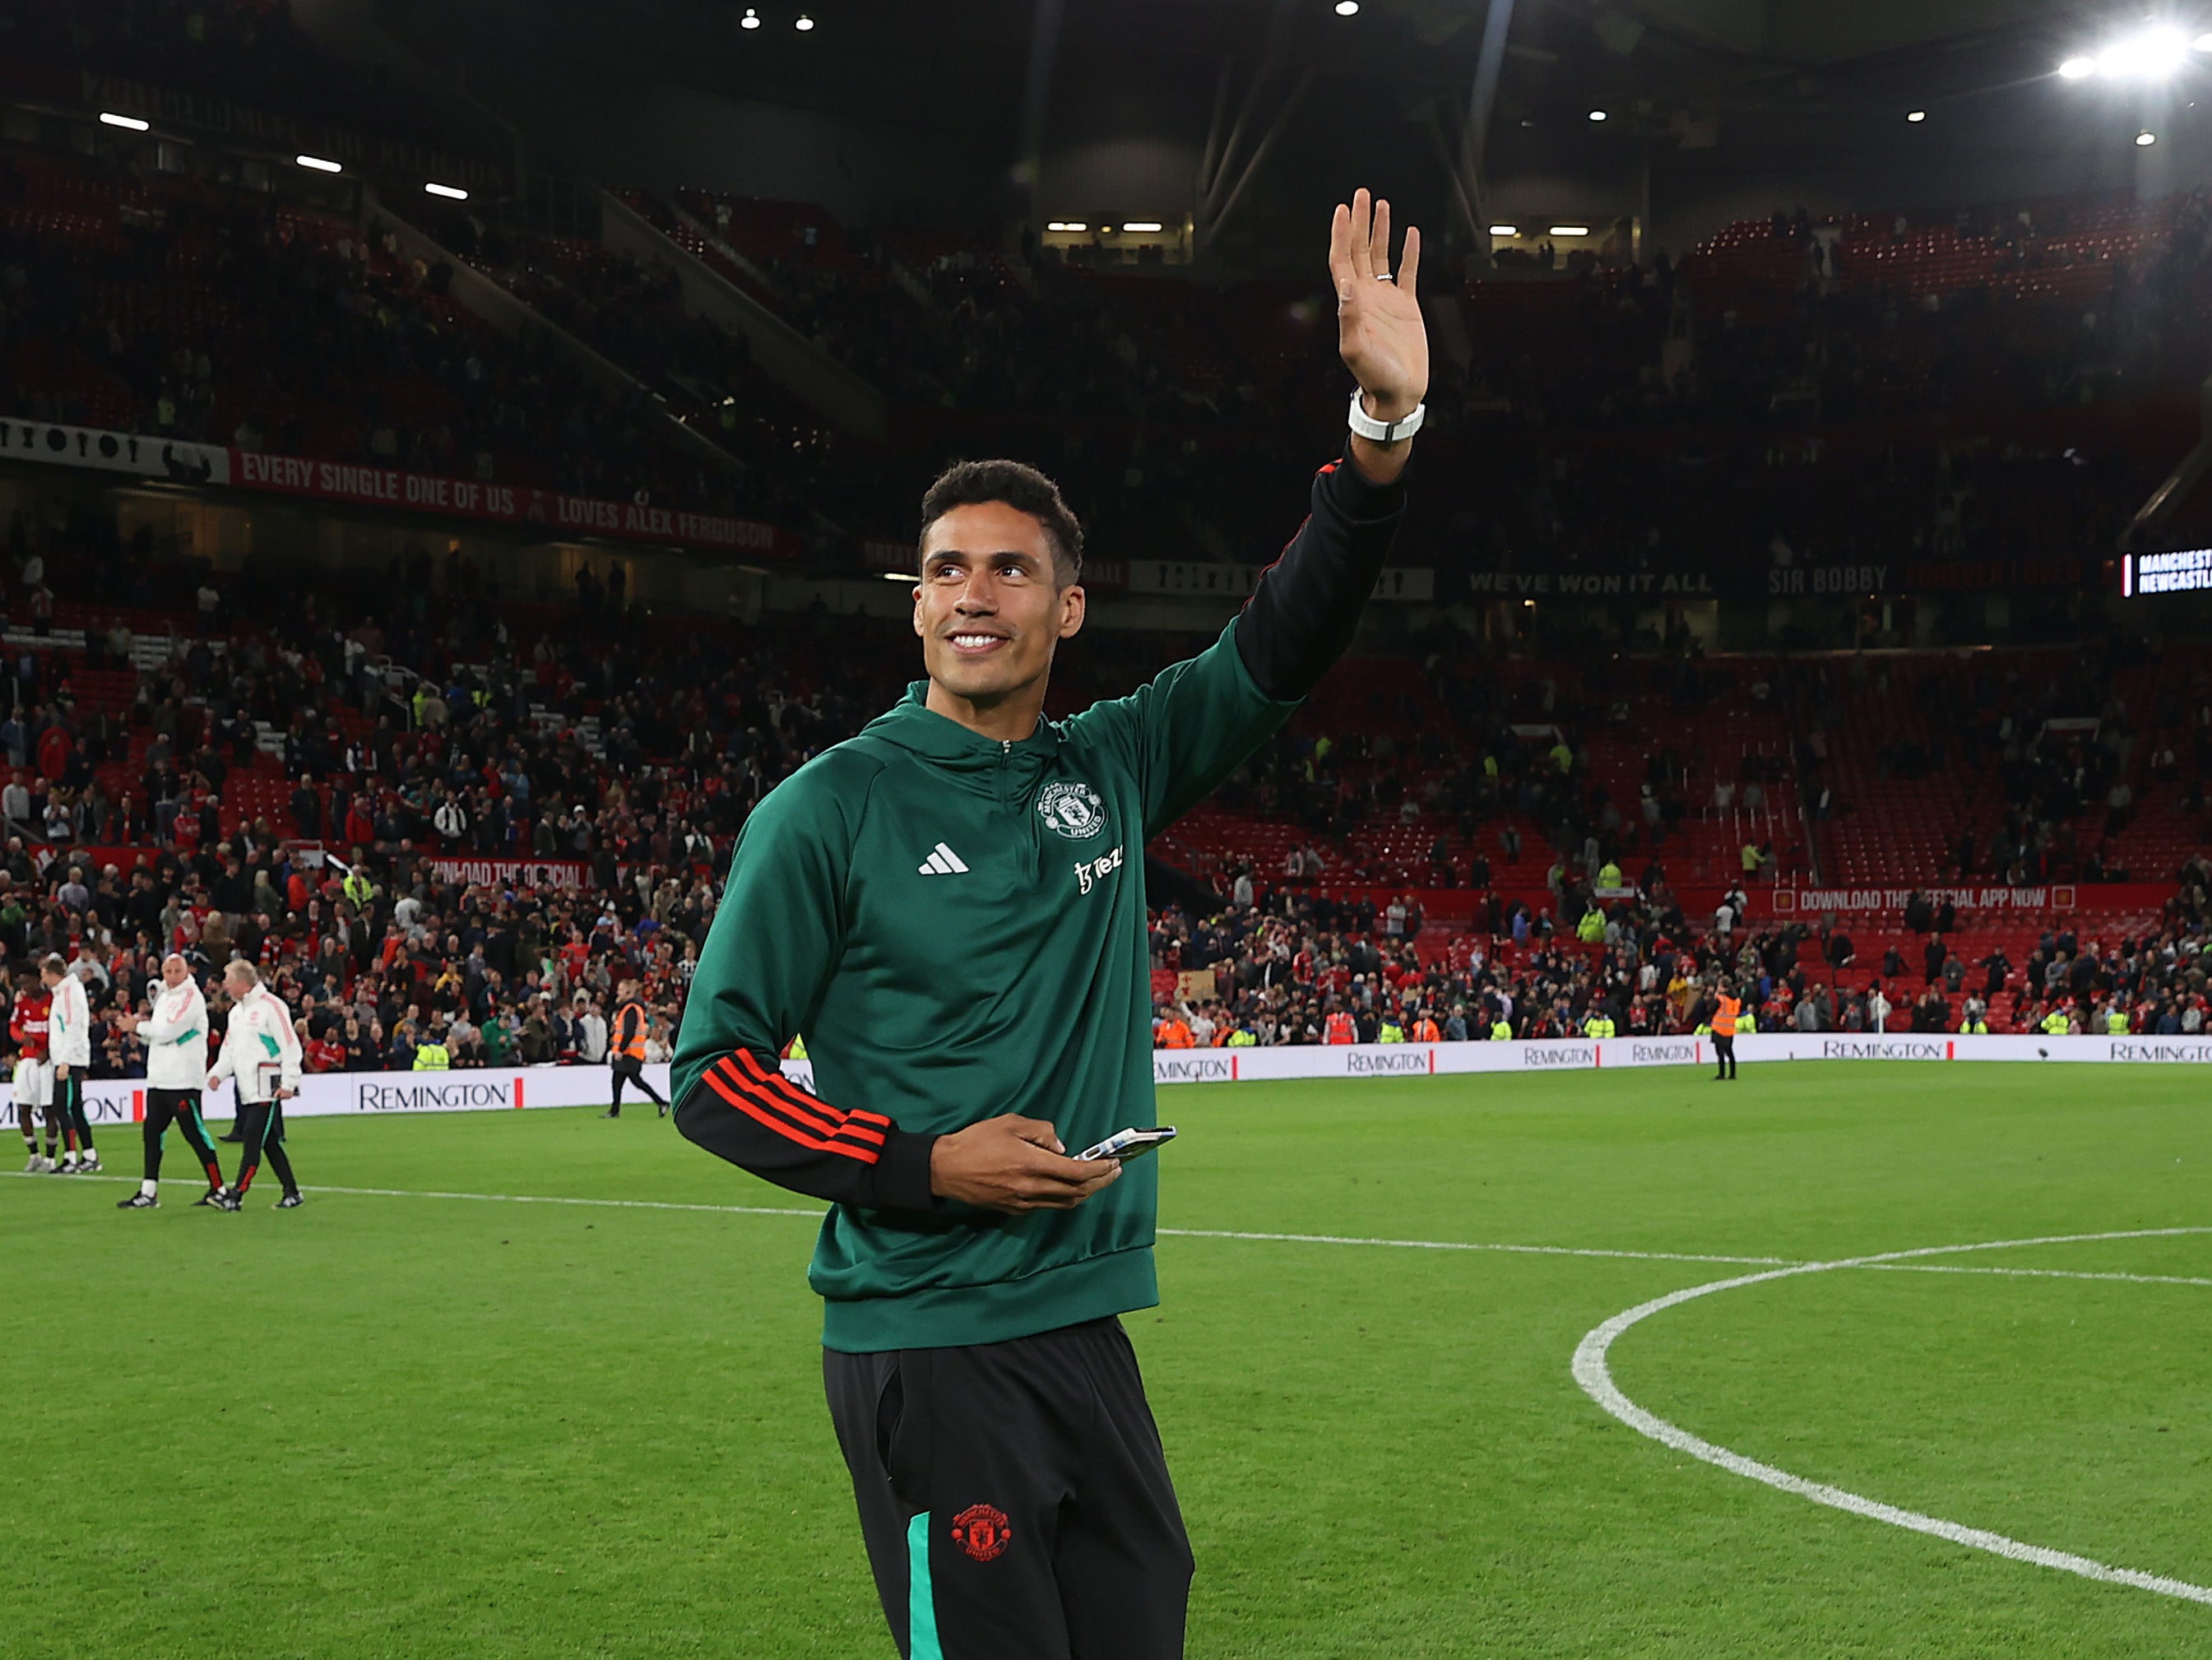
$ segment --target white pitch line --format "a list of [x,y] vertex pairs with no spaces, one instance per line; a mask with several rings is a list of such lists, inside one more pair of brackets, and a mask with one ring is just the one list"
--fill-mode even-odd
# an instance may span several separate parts
[[302,1191],[361,1196],[383,1196],[514,1203],[629,1208],[726,1214],[805,1217],[818,1221],[825,1213],[821,1209],[738,1206],[567,1196],[528,1195],[329,1186],[303,1187]]
[[[1802,1259],[1778,1256],[1667,1252],[1504,1243],[1443,1241],[1245,1231],[1158,1228],[1159,1237],[1320,1244],[1798,1268],[1856,1267],[1897,1271],[2085,1280],[2212,1286],[2212,1280],[2051,1269],[2027,1269],[1949,1264],[1893,1262],[1869,1258],[1827,1264],[1808,1264]],[[317,1185],[302,1191],[339,1195],[661,1210],[719,1214],[787,1216],[818,1219],[825,1213],[820,1209],[737,1206],[569,1196],[511,1195]],[[1931,1248],[1940,1253],[1993,1249],[1984,1243]],[[90,1179],[125,1183],[137,1179],[103,1171]],[[164,1185],[198,1189],[198,1179],[172,1177]],[[2127,1237],[2194,1232],[2204,1230],[2168,1229]],[[0,1171],[1,1175],[28,1177],[32,1171]],[[2017,1243],[2057,1243],[2050,1239]]]
[[1628,1329],[1654,1315],[1690,1301],[1727,1291],[1814,1273],[1887,1266],[1931,1256],[2044,1244],[2073,1243],[2212,1233],[2212,1226],[2092,1233],[1915,1250],[1791,1266],[1687,1287],[1623,1311],[1588,1333],[1575,1351],[1571,1370],[1576,1381],[1601,1409],[1652,1440],[1720,1468],[1820,1505],[2013,1560],[2212,1606],[2212,1587],[2112,1566],[1890,1505],[1784,1471],[1705,1440],[1634,1403],[1614,1383],[1608,1365],[1609,1348]]
[[[1167,1237],[1360,1246],[1757,1266],[1794,1262],[1792,1258],[1681,1254],[1527,1244],[1413,1240],[1286,1233],[1162,1228],[1156,1233]],[[823,1209],[735,1206],[568,1196],[508,1195],[303,1184],[303,1193],[646,1209],[726,1214],[791,1216],[820,1219]],[[137,1179],[103,1172],[95,1177],[67,1178],[72,1180],[133,1181]],[[163,1185],[198,1188],[202,1184],[195,1178],[170,1178]],[[31,1171],[6,1171],[0,1174],[29,1177]]]
[[2074,1271],[2044,1268],[2017,1268],[1959,1264],[1916,1263],[1875,1263],[1868,1265],[1869,1270],[2028,1278],[2046,1278],[2075,1280],[2108,1281],[2144,1285],[2167,1285],[2212,1288],[2212,1278],[2140,1274],[2121,1272]]
[[[792,1216],[819,1219],[824,1213],[819,1209],[732,1206],[584,1197],[487,1194],[302,1184],[302,1193],[503,1202],[605,1207],[635,1208],[729,1214]],[[139,1179],[103,1171],[89,1177],[70,1177],[68,1181],[127,1182],[136,1186]],[[198,1189],[204,1185],[198,1178],[165,1178],[161,1185]],[[0,1171],[0,1175],[30,1177],[32,1171]]]
[[1159,1228],[1155,1232],[1160,1237],[1396,1248],[1446,1251],[1462,1251],[1736,1265],[1794,1264],[1796,1259],[1770,1256],[1701,1255],[1515,1243],[1452,1242],[1237,1231]]

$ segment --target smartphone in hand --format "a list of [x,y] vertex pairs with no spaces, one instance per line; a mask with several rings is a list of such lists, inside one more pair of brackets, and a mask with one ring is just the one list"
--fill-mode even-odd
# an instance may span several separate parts
[[1174,1126],[1145,1128],[1132,1128],[1118,1132],[1088,1149],[1073,1156],[1079,1160],[1113,1158],[1124,1162],[1142,1156],[1175,1137],[1177,1133]]

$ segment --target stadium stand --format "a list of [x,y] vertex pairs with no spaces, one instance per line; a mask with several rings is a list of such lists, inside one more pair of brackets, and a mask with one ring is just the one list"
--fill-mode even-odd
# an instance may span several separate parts
[[[1357,1022],[1566,1036],[1609,1010],[1626,1032],[1692,1030],[1716,976],[1735,974],[1764,1025],[1854,1030],[2111,1022],[2202,1030],[2212,709],[2191,654],[2068,629],[2046,648],[1924,652],[1869,603],[1850,642],[1716,656],[1661,602],[1604,641],[1423,625],[1345,665],[1278,740],[1155,848],[1185,877],[1154,938],[1163,1010],[1218,1040],[1315,1041],[1335,998]],[[975,234],[843,224],[823,205],[693,189],[619,193],[652,230],[883,392],[893,413],[881,436],[842,433],[756,368],[742,339],[689,304],[669,263],[490,213],[417,204],[410,227],[261,188],[213,149],[178,167],[20,143],[0,149],[0,414],[741,514],[791,527],[817,565],[848,570],[907,536],[918,490],[948,454],[1020,452],[1042,420],[1099,553],[1257,563],[1281,542],[1285,464],[1334,417],[1327,296],[1254,279],[1211,288]],[[381,1065],[441,1030],[460,1062],[574,1051],[577,1010],[638,974],[672,1017],[714,900],[713,871],[762,794],[896,696],[910,644],[898,626],[804,614],[755,628],[639,613],[587,569],[567,607],[506,600],[469,562],[413,547],[376,580],[213,572],[180,550],[21,517],[8,527],[4,939],[12,958],[50,948],[97,956],[126,999],[167,947],[254,955],[274,969],[332,1065]],[[1443,295],[1467,350],[1440,361],[1418,517],[1400,554],[1434,572],[1439,603],[1485,599],[1499,575],[1626,576],[1689,566],[1729,594],[1905,561],[2076,561],[2103,547],[2172,459],[2191,368],[2212,343],[2212,210],[2185,194],[2149,202],[2036,201],[1924,220],[1887,211],[1741,222],[1643,268],[1520,255]],[[130,76],[420,143],[428,118],[382,80],[323,59],[277,6],[4,3],[5,85],[66,100],[68,69]],[[1052,707],[1066,711],[1190,650],[1191,636],[1127,633],[1066,665]],[[1799,894],[1950,892],[1977,885],[2044,898],[2010,915],[1905,897],[1870,912],[1784,909]],[[455,298],[471,272],[526,310],[518,331]],[[2127,893],[2086,932],[2056,893]],[[613,365],[632,389],[592,381],[564,341]],[[407,253],[419,231],[468,270]]]

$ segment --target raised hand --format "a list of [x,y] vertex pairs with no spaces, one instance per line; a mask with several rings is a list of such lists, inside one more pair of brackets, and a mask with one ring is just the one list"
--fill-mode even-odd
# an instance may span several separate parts
[[1425,322],[1415,295],[1420,246],[1418,228],[1407,227],[1400,265],[1394,277],[1389,265],[1390,207],[1361,187],[1349,205],[1338,205],[1332,222],[1329,266],[1338,300],[1340,356],[1363,391],[1365,411],[1377,420],[1395,421],[1409,414],[1424,398],[1429,384],[1429,356]]

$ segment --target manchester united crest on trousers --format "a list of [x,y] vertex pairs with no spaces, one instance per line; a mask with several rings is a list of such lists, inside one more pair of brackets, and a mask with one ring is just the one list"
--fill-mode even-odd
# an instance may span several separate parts
[[998,1557],[1006,1549],[1011,1539],[1010,1520],[1004,1512],[988,1504],[976,1504],[960,1512],[953,1520],[949,1532],[973,1560],[988,1562]]
[[1036,810],[1046,824],[1060,836],[1072,841],[1087,840],[1103,832],[1108,824],[1101,795],[1087,783],[1063,781],[1047,786],[1037,797]]

